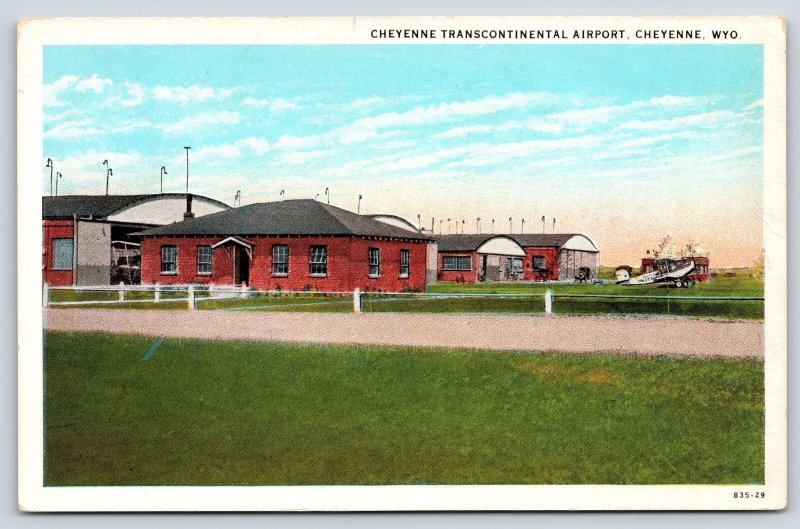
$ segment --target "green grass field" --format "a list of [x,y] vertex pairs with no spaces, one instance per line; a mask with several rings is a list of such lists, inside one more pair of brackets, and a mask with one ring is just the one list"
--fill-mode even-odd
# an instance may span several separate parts
[[[638,287],[565,283],[561,284],[506,283],[500,284],[474,284],[438,283],[430,285],[426,297],[371,293],[362,295],[362,311],[367,312],[380,312],[538,314],[544,313],[543,294],[550,288],[555,296],[554,311],[558,314],[641,314],[746,319],[764,319],[764,303],[759,300],[702,300],[693,298],[706,297],[764,297],[763,281],[746,277],[718,278],[706,283],[699,283],[688,289],[669,288],[662,285]],[[349,312],[353,310],[352,297],[319,293],[270,295],[253,294],[249,299],[232,298],[205,300],[198,297],[197,308],[206,309],[307,312]],[[100,308],[173,309],[186,307],[186,302],[169,301],[170,297],[185,296],[185,293],[165,292],[162,304],[128,303],[95,305]],[[76,301],[117,299],[117,292],[87,292],[53,291],[53,301]],[[613,298],[568,297],[572,295],[633,296],[633,299]],[[152,293],[134,292],[132,299],[152,299]],[[645,299],[666,296],[679,299]],[[459,297],[467,293],[476,297]],[[496,296],[478,297],[484,294]]]
[[177,340],[166,340],[145,360],[156,340],[142,337],[48,332],[45,337],[46,422],[45,485],[256,485],[279,484],[659,484],[698,483],[743,484],[764,482],[764,409],[763,362],[752,360],[653,358],[612,355],[579,356],[482,351]]

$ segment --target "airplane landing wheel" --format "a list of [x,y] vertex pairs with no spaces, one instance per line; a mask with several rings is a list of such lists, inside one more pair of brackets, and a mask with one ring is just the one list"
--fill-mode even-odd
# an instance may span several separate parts
[[682,286],[682,282],[680,280],[676,280],[674,284],[676,288],[681,288]]

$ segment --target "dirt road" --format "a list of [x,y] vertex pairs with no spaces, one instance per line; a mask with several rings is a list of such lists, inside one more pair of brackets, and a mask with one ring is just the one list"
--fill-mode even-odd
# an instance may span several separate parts
[[764,358],[764,321],[722,321],[677,318],[471,315],[389,313],[349,314],[205,311],[58,309],[48,311],[47,326],[49,330],[124,333],[176,338],[231,339],[253,341],[277,341],[350,344],[370,344],[548,351],[575,353],[598,352],[630,353],[648,355],[715,356]]

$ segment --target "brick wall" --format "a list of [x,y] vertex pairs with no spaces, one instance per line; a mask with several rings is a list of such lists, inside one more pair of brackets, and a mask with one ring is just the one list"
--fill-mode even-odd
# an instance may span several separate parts
[[43,220],[43,261],[42,266],[44,280],[50,285],[54,286],[73,285],[74,270],[53,270],[53,239],[60,238],[73,238],[74,234],[73,220]]
[[[481,261],[481,256],[474,252],[440,252],[438,256],[438,279],[441,281],[451,281],[469,283],[473,283],[478,282],[478,276],[480,272]],[[468,271],[444,270],[443,261],[445,256],[451,257],[471,257],[472,261],[472,269]]]
[[[302,237],[243,237],[253,245],[249,273],[249,285],[259,289],[301,290],[308,288],[325,291],[350,291],[356,288],[365,290],[401,291],[405,289],[425,290],[425,255],[427,242],[367,238],[345,237]],[[233,284],[234,274],[230,244],[214,248],[212,256],[212,275],[202,275],[197,273],[197,246],[202,245],[214,245],[224,237],[161,237],[144,239],[142,245],[142,282],[148,284],[155,281],[161,284],[210,283],[219,284]],[[323,277],[312,277],[310,267],[310,249],[312,245],[328,246],[328,274]],[[272,270],[273,245],[287,245],[289,249],[289,273],[286,277],[273,275]],[[161,274],[161,246],[173,243],[178,249],[178,270],[176,274]],[[368,248],[381,249],[381,275],[376,278],[369,278]],[[410,253],[409,278],[400,278],[400,249],[408,249]]]
[[[533,281],[538,281],[559,280],[559,272],[558,248],[552,247],[525,247],[525,256],[523,264],[524,274],[524,280]],[[545,270],[537,270],[533,268],[533,258],[539,256],[545,257]]]

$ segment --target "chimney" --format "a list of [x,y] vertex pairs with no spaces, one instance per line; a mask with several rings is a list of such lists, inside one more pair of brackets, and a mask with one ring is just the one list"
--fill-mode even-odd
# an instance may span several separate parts
[[195,216],[192,212],[192,199],[193,199],[192,195],[187,193],[186,202],[186,211],[184,214],[184,220],[190,219],[195,217]]

